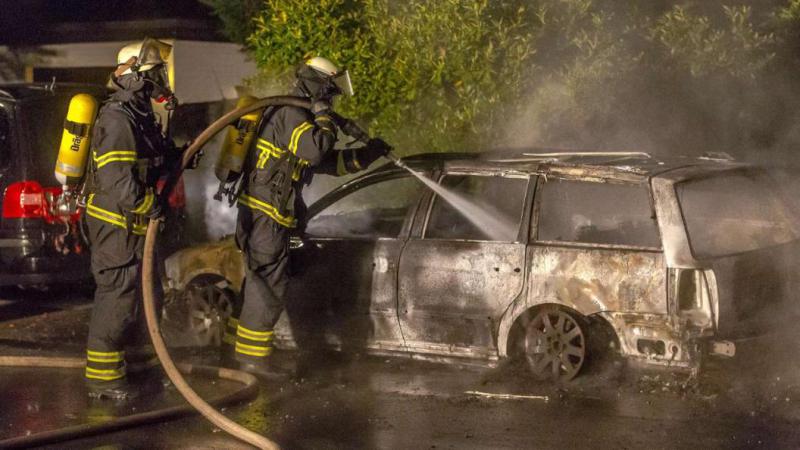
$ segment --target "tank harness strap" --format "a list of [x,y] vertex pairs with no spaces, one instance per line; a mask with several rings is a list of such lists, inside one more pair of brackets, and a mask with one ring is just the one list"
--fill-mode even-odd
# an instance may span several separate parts
[[71,121],[65,119],[63,128],[72,135],[84,137],[88,137],[89,131],[91,124],[84,124]]
[[257,121],[248,120],[241,118],[235,123],[235,128],[242,133],[247,133],[255,130],[257,125]]

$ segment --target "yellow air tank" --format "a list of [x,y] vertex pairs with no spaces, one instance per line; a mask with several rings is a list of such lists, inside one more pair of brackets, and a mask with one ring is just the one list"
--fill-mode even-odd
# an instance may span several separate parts
[[55,169],[55,178],[64,186],[75,185],[80,182],[84,174],[89,151],[91,131],[99,105],[93,96],[86,94],[77,94],[71,98],[65,122]]
[[[258,110],[242,116],[235,125],[230,127],[223,143],[215,168],[215,174],[221,183],[227,183],[235,181],[241,173],[244,162],[249,148],[257,131],[257,125],[263,110]],[[257,100],[254,96],[245,95],[240,97],[235,108],[245,107],[253,103]]]

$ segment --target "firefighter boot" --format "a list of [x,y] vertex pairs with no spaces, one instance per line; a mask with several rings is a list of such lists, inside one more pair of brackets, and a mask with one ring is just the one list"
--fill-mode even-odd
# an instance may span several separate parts
[[234,369],[238,369],[238,363],[235,357],[235,346],[238,323],[238,319],[232,316],[227,319],[226,326],[223,337],[217,362],[220,367]]
[[290,373],[275,364],[271,358],[266,358],[265,360],[257,362],[245,362],[239,361],[239,370],[249,373],[266,380],[277,381],[288,379],[290,375]]
[[139,389],[128,382],[125,378],[110,381],[90,380],[85,381],[89,397],[95,399],[108,399],[118,401],[132,400],[140,395]]
[[229,344],[224,343],[220,346],[220,350],[218,362],[219,367],[234,369],[237,369],[239,363],[236,361],[235,356],[234,346]]

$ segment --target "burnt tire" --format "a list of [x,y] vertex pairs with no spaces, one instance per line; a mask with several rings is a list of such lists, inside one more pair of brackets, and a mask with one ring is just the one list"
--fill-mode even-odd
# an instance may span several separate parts
[[228,319],[232,313],[236,299],[235,294],[231,289],[228,281],[220,277],[207,276],[194,279],[182,290],[173,292],[165,301],[162,319],[162,327],[166,341],[172,346],[215,347],[221,345]]
[[536,379],[560,382],[571,380],[579,374],[588,357],[588,343],[586,334],[587,326],[585,319],[557,306],[546,306],[533,310],[519,321],[517,354],[518,358]]

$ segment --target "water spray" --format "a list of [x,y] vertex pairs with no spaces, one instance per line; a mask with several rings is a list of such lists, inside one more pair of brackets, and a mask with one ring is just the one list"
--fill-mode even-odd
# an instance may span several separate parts
[[[479,204],[445,187],[421,173],[412,169],[390,149],[384,156],[402,169],[406,170],[459,212],[485,235],[493,239],[503,240],[515,236],[514,225],[504,218],[501,212],[486,204]],[[370,136],[354,122],[335,113],[331,113],[331,117],[344,133],[365,144],[369,142]]]

